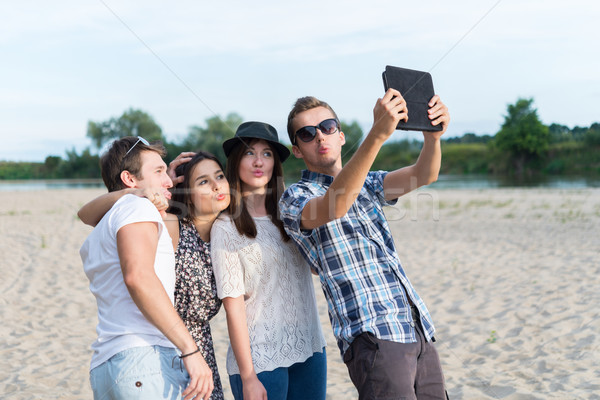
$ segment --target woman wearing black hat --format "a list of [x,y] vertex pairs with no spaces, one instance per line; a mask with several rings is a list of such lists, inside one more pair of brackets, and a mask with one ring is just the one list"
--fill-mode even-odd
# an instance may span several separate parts
[[231,201],[228,214],[223,214],[215,221],[211,233],[211,253],[218,294],[225,306],[231,345],[227,357],[227,368],[234,399],[325,399],[326,379],[325,343],[316,307],[316,302],[310,269],[285,232],[278,216],[278,200],[284,189],[281,163],[289,156],[289,150],[279,142],[276,130],[268,124],[257,122],[246,122],[239,127],[234,138],[222,143],[227,159],[226,175],[230,185]]

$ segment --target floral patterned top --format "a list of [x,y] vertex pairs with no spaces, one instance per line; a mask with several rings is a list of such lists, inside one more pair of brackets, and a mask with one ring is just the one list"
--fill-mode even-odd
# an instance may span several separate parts
[[222,303],[217,294],[210,253],[210,244],[203,241],[193,224],[180,221],[180,235],[176,255],[175,307],[193,338],[201,349],[201,353],[212,371],[214,382],[214,389],[210,399],[215,400],[224,399],[214,351],[213,342],[209,322],[219,311]]

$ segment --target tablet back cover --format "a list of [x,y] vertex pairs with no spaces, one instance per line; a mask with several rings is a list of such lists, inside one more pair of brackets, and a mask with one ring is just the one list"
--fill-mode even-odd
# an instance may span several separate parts
[[408,115],[408,122],[402,121],[398,124],[397,129],[415,131],[442,131],[441,124],[437,126],[431,125],[431,121],[428,116],[428,103],[434,95],[434,91],[432,78],[430,74],[426,72],[390,66],[387,66],[383,74],[384,87],[386,91],[391,87],[399,91],[402,95],[407,103]]

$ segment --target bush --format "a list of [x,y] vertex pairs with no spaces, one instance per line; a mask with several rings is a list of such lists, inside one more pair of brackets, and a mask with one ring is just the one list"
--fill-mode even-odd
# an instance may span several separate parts
[[591,128],[585,133],[584,138],[584,143],[589,146],[600,146],[600,128],[598,129],[593,129]]
[[487,145],[483,143],[442,143],[442,164],[441,171],[445,174],[470,174],[468,173],[484,174],[489,172],[490,156],[490,151]]

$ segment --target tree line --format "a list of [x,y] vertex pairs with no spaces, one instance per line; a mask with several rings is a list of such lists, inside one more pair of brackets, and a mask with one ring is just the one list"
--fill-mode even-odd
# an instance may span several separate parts
[[[442,173],[467,174],[471,173],[520,175],[537,174],[600,174],[600,157],[597,152],[600,147],[600,123],[595,123],[588,127],[569,127],[555,123],[547,126],[540,121],[532,99],[519,99],[513,104],[509,104],[500,130],[494,136],[466,133],[461,137],[442,139],[443,154]],[[206,119],[203,126],[197,125],[190,127],[186,136],[180,141],[168,141],[159,124],[146,112],[133,108],[125,111],[121,116],[98,122],[89,121],[86,134],[92,144],[79,153],[75,149],[67,150],[64,157],[49,155],[43,163],[0,161],[0,179],[71,179],[100,178],[99,153],[106,144],[117,138],[128,136],[142,136],[150,141],[161,140],[167,149],[167,163],[181,152],[201,149],[211,152],[224,162],[225,158],[221,145],[227,139],[233,137],[236,129],[244,120],[238,113],[231,113],[224,117],[214,116]],[[411,164],[417,159],[422,143],[416,140],[401,140],[387,143],[383,146],[374,164],[374,169],[388,170]],[[361,141],[363,132],[358,123],[341,121],[342,130],[346,137],[343,158],[345,162],[351,157]],[[285,162],[285,174],[288,181],[295,181],[304,167],[303,161],[292,156]]]
[[598,151],[600,147],[600,123],[596,122],[587,127],[577,127],[572,128],[556,123],[546,126],[541,122],[533,105],[533,99],[518,99],[516,103],[508,105],[504,121],[499,131],[493,136],[477,136],[469,132],[460,138],[445,139],[443,155],[446,164],[442,167],[444,173],[468,173],[499,174],[523,176],[538,174],[558,175],[563,174],[600,175],[600,157]]

